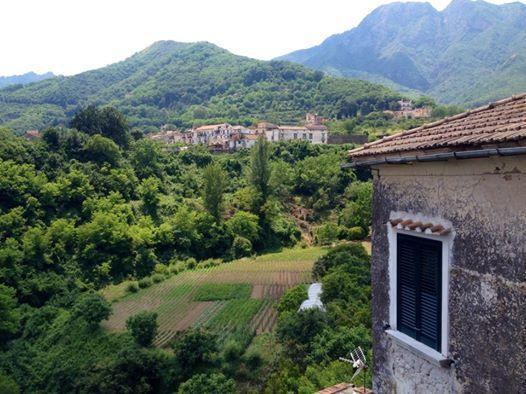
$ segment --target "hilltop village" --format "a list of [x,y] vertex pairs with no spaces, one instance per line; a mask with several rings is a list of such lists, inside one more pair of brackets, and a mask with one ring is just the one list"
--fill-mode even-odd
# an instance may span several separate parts
[[329,133],[327,127],[323,124],[325,119],[315,114],[307,113],[303,125],[277,125],[267,122],[261,122],[257,124],[256,128],[249,128],[242,126],[225,123],[196,127],[185,132],[170,130],[162,130],[158,133],[150,135],[149,138],[155,140],[164,142],[168,144],[174,144],[179,143],[185,145],[193,145],[202,144],[207,146],[214,151],[227,151],[252,147],[256,142],[260,135],[263,135],[267,141],[272,142],[296,140],[306,140],[313,144],[325,144],[329,143]]

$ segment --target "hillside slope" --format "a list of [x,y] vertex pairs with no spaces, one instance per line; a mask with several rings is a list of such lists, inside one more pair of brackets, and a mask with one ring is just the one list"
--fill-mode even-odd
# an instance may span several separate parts
[[0,88],[12,85],[21,84],[25,84],[42,81],[43,80],[54,77],[53,73],[49,72],[42,74],[38,74],[33,72],[29,72],[21,75],[7,76],[0,76]]
[[261,119],[277,122],[291,122],[300,120],[306,111],[316,111],[325,116],[343,116],[360,108],[366,111],[388,108],[398,98],[398,94],[382,86],[362,81],[352,81],[324,76],[321,72],[287,62],[272,61],[267,62],[234,55],[210,43],[179,43],[171,41],[160,41],[121,62],[99,69],[68,77],[57,77],[27,86],[14,86],[0,90],[0,122],[18,131],[34,128],[64,124],[79,107],[90,103],[114,105],[127,115],[132,125],[148,129],[168,123],[181,127],[221,120],[245,122]]
[[318,46],[292,53],[279,58],[299,63],[339,76],[358,77],[373,81],[382,81],[393,86],[419,90],[445,103],[476,105],[526,90],[526,5],[521,3],[497,5],[478,0],[454,0],[447,8],[440,12],[428,3],[392,3],[379,7],[364,19],[358,27],[338,35],[331,36]]

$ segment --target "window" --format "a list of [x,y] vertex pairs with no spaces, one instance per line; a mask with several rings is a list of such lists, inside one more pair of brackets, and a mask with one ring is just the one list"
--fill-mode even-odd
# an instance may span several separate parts
[[396,326],[398,331],[411,337],[435,350],[440,352],[442,347],[442,327],[442,242],[430,239],[398,233],[397,238],[396,269]]

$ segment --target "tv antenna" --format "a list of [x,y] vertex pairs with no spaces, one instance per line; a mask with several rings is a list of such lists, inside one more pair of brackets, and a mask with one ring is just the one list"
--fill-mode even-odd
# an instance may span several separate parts
[[[354,374],[351,379],[351,384],[357,376],[363,371],[367,370],[366,358],[363,351],[359,345],[359,347],[350,352],[350,358],[339,357],[339,360],[351,364],[356,370]],[[366,394],[366,375],[364,372],[363,377],[363,393]]]

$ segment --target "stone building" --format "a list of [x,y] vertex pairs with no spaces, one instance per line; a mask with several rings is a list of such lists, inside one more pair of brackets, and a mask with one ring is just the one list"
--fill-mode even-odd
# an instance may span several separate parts
[[526,393],[526,95],[520,95],[368,144],[350,152],[351,166],[371,168],[374,179],[372,241],[373,347],[373,391],[380,393]]
[[389,114],[398,119],[404,118],[409,119],[427,118],[432,116],[432,108],[428,107],[414,108],[412,101],[408,100],[398,100],[399,110],[393,111],[387,110],[383,112]]

